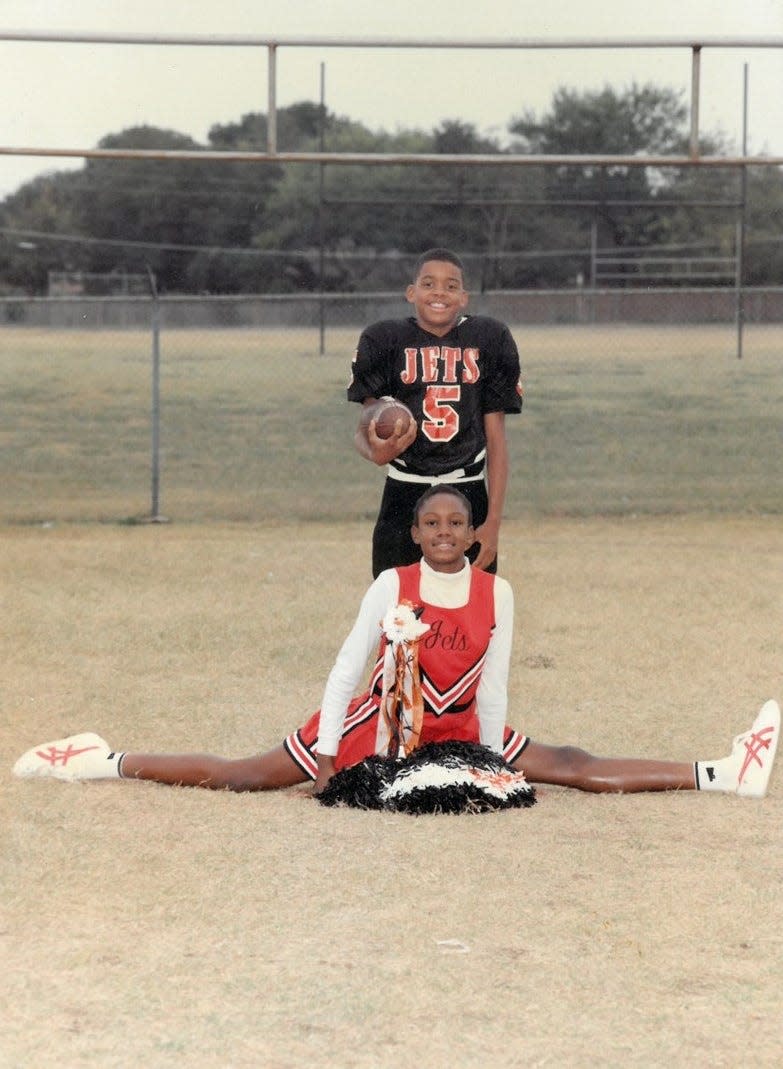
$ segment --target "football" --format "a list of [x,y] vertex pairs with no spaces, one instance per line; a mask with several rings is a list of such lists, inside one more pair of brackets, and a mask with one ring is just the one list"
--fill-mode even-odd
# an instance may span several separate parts
[[398,419],[402,421],[402,431],[406,431],[414,417],[409,408],[401,402],[391,397],[382,397],[373,404],[365,406],[362,413],[361,422],[363,427],[368,427],[372,419],[376,420],[376,433],[380,439],[386,439],[392,436]]

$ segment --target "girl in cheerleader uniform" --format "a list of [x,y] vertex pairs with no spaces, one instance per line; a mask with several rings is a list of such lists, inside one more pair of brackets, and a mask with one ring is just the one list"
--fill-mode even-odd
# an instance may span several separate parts
[[[576,747],[539,744],[507,726],[507,690],[513,626],[513,595],[507,581],[469,565],[465,554],[475,539],[470,504],[458,489],[436,485],[423,492],[414,512],[412,537],[423,553],[420,563],[382,572],[365,594],[356,622],[339,653],[327,682],[320,712],[268,753],[236,759],[199,754],[164,755],[113,751],[99,735],[87,733],[36,746],[17,760],[13,772],[20,777],[52,776],[64,780],[119,778],[149,780],[164,784],[247,791],[282,788],[313,780],[315,794],[322,794],[339,770],[355,767],[376,756],[394,763],[440,743],[480,744],[483,752],[492,753],[510,774],[528,782],[572,787],[593,792],[626,792],[697,789],[761,797],[766,793],[780,730],[780,708],[774,700],[765,703],[750,730],[735,739],[730,755],[715,760],[686,762],[596,757]],[[379,649],[367,692],[354,698],[368,655],[376,645]]]

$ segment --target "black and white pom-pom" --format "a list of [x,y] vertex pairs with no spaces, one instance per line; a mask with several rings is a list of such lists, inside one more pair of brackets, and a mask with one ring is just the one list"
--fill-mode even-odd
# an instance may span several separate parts
[[481,745],[465,742],[429,743],[417,749],[408,757],[399,761],[376,756],[367,758],[359,764],[339,771],[330,781],[317,799],[326,806],[344,805],[359,809],[403,812],[415,815],[439,813],[453,814],[486,812],[532,806],[536,800],[534,788],[499,755]]

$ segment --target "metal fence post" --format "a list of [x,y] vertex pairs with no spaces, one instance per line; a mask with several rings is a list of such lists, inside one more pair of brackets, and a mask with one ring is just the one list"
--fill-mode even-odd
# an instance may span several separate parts
[[168,519],[161,515],[159,509],[160,483],[160,305],[155,275],[147,265],[151,300],[152,351],[151,386],[151,508],[147,523],[166,523]]

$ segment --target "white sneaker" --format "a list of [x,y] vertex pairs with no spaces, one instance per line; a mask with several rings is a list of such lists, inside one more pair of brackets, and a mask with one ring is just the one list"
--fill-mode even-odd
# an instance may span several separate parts
[[104,739],[93,733],[83,733],[52,742],[42,744],[28,751],[17,760],[13,768],[13,775],[24,778],[45,776],[67,781],[117,777],[116,762],[106,762],[113,755]]
[[736,793],[741,796],[760,798],[765,796],[774,761],[780,730],[781,711],[777,702],[772,699],[764,704],[749,731],[736,737],[733,744],[731,758],[737,764],[736,783]]

